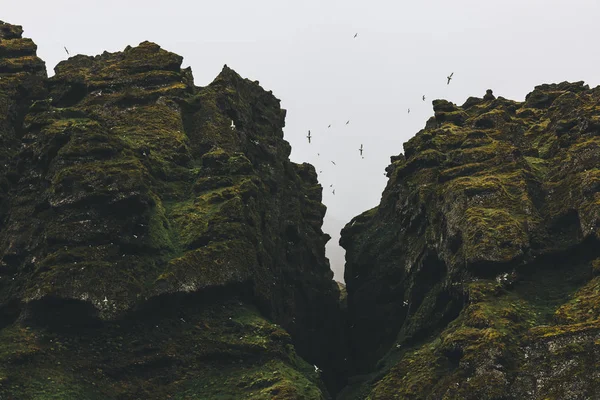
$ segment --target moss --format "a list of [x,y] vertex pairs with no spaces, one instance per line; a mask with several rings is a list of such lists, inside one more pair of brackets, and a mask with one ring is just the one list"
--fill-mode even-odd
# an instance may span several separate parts
[[[221,303],[185,303],[178,305],[178,313],[172,313],[169,306],[156,308],[152,315],[132,315],[126,319],[83,330],[57,331],[27,326],[14,326],[0,330],[0,394],[28,398],[68,399],[91,398],[115,399],[124,397],[167,398],[278,398],[283,399],[304,398],[327,399],[315,369],[297,356],[288,336],[280,328],[265,319],[254,309],[238,301]],[[173,370],[182,371],[178,380],[167,377]],[[105,358],[106,353],[112,353],[115,357]],[[75,350],[78,355],[75,359],[71,356]]]
[[535,157],[524,157],[525,161],[527,162],[533,173],[540,181],[544,181],[549,171],[548,164],[545,160]]
[[377,354],[372,368],[362,368],[343,398],[438,398],[455,399],[546,398],[584,398],[594,394],[599,382],[584,372],[596,368],[591,344],[598,335],[597,286],[593,260],[597,259],[597,221],[600,214],[597,170],[599,145],[593,121],[599,90],[565,83],[538,87],[523,104],[500,98],[484,102],[470,98],[462,108],[445,101],[434,101],[437,122],[430,122],[405,145],[405,161],[399,159],[389,169],[391,178],[375,215],[356,217],[344,228],[340,242],[346,250],[349,316],[357,364]]
[[527,234],[523,228],[523,223],[517,219],[507,211],[500,209],[477,208],[473,207],[468,209],[465,216],[467,228],[465,234],[466,240],[468,244],[465,249],[466,256],[470,262],[477,262],[482,260],[491,259],[502,262],[509,261],[522,253],[522,249],[526,247],[528,240]]

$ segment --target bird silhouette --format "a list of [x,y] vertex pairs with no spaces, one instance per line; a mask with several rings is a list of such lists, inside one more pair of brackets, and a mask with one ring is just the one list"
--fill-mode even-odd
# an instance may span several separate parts
[[362,143],[359,149],[360,154],[362,157],[363,149],[363,145]]
[[410,114],[410,108],[408,108],[408,114]]
[[308,130],[308,134],[307,136],[309,144],[311,143],[311,134],[310,130]]
[[356,38],[358,34],[359,33],[355,33],[354,38]]
[[349,119],[346,123],[347,126],[349,123]]
[[335,189],[333,189],[332,194],[335,195]]
[[337,164],[333,161],[330,162],[334,165],[335,165]]
[[233,120],[232,119],[230,127],[232,131],[233,130],[236,128],[236,127]]
[[452,78],[453,74],[453,71],[447,78],[448,81],[447,82],[448,86]]
[[331,126],[331,124],[329,124],[328,127],[329,129]]
[[423,102],[424,101],[425,101],[426,98],[424,94],[422,97]]
[[69,51],[67,50],[66,46],[64,46],[65,52],[66,50],[67,55],[70,55]]

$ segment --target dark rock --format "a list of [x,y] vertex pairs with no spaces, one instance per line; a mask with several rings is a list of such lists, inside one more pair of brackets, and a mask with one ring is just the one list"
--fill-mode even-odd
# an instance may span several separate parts
[[496,98],[493,94],[492,90],[487,88],[486,93],[483,98],[484,101],[488,101],[495,100]]
[[[50,393],[61,398],[126,398],[211,397],[245,398],[279,391],[289,398],[327,398],[344,383],[344,320],[339,289],[325,255],[325,243],[331,238],[321,230],[325,208],[314,168],[307,164],[298,165],[289,161],[290,145],[282,139],[285,113],[276,97],[226,66],[208,87],[194,87],[190,69],[180,69],[183,58],[147,41],[119,52],[89,57],[80,54],[58,64],[53,77],[47,80],[43,62],[35,57],[35,45],[29,39],[20,39],[22,28],[2,23],[0,29],[0,189],[0,365],[12,367],[0,370],[0,398],[34,398]],[[325,372],[319,377],[310,364],[316,364]],[[229,129],[232,118],[238,128]]]
[[594,398],[600,387],[600,379],[590,372],[595,370],[600,316],[597,268],[600,260],[600,146],[596,126],[600,89],[564,82],[556,85],[540,85],[521,103],[494,97],[490,90],[483,99],[470,98],[462,108],[441,100],[434,101],[436,124],[429,124],[404,145],[406,159],[392,158],[392,164],[386,169],[389,181],[378,206],[354,218],[342,231],[340,243],[346,250],[347,303],[353,368],[349,386],[337,397],[343,399],[432,398],[465,399]]

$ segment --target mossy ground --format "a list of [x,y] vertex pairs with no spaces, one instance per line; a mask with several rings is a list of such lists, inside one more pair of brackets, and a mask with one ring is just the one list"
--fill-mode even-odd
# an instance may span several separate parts
[[241,300],[215,301],[204,299],[202,307],[190,297],[173,303],[173,299],[152,305],[152,310],[145,310],[111,322],[98,322],[85,326],[66,327],[56,323],[48,326],[15,323],[0,330],[0,395],[23,399],[116,399],[120,398],[225,399],[267,399],[324,398],[319,376],[312,367],[296,355],[289,335],[280,327],[263,318],[255,308],[244,304]]

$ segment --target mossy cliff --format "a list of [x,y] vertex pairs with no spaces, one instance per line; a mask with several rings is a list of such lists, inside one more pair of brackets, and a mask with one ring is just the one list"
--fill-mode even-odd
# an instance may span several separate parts
[[[282,133],[285,114],[276,97],[226,67],[208,87],[195,87],[190,69],[181,69],[182,58],[150,42],[93,57],[77,55],[57,65],[54,77],[47,79],[44,64],[35,54],[36,47],[30,39],[23,39],[21,27],[0,23],[0,397],[20,399],[251,398],[262,399],[329,398],[328,389],[337,390],[344,367],[344,335],[338,288],[324,253],[328,238],[321,229],[325,208],[321,202],[321,189],[313,166],[289,162],[290,147]],[[324,372],[314,372],[313,362]]]
[[494,97],[490,90],[483,98],[470,98],[460,107],[441,99],[433,102],[435,115],[404,147],[404,154],[392,157],[387,172],[389,179],[379,206],[354,218],[343,230],[340,242],[347,251],[346,278],[350,344],[354,376],[339,399],[598,399],[600,386],[600,284],[600,89],[567,82],[537,87],[522,103]]

